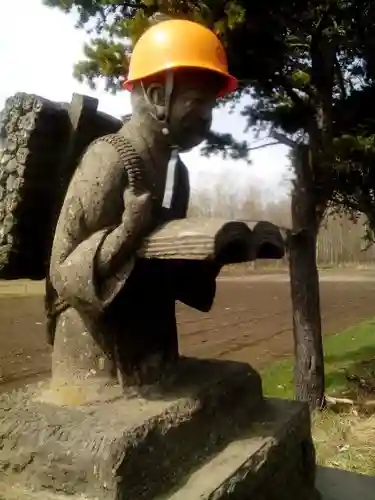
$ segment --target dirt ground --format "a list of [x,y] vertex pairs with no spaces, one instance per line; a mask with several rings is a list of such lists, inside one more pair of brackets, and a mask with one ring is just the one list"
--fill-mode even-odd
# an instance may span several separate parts
[[[238,277],[229,276],[219,280],[215,306],[209,314],[203,314],[178,305],[181,353],[188,355],[247,361],[258,369],[292,352],[291,312],[288,277],[285,273]],[[46,343],[43,306],[43,287],[38,284],[0,282],[0,391],[8,390],[47,375],[50,367],[50,351]],[[355,324],[364,319],[374,316],[375,272],[354,271],[325,272],[321,274],[321,299],[324,334],[330,334]]]

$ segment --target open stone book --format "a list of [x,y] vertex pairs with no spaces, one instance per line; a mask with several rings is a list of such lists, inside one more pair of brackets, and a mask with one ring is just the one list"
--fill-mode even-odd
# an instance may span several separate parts
[[281,259],[285,253],[285,232],[277,226],[267,221],[261,221],[257,222],[240,220],[229,220],[218,218],[186,218],[188,219],[173,220],[166,223],[151,234],[143,243],[138,255],[144,258],[170,259],[207,260],[217,260],[224,264],[247,262],[259,259]]

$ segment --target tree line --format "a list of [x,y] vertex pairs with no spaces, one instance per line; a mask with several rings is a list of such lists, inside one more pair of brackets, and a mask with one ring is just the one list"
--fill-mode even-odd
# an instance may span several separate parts
[[[333,213],[325,216],[320,227],[317,242],[317,256],[316,260],[319,267],[357,266],[355,265],[375,266],[375,246],[367,244],[366,237],[367,228],[366,224],[367,220],[364,215],[359,215],[356,220],[344,213]],[[192,192],[189,210],[189,217],[212,217],[235,218],[251,220],[268,220],[282,227],[291,227],[291,216],[290,197],[284,197],[276,202],[267,201],[255,188],[251,188],[242,200],[227,191],[220,185],[215,191],[201,189]],[[288,263],[286,255],[281,264],[285,267]],[[260,268],[266,263],[261,262]]]

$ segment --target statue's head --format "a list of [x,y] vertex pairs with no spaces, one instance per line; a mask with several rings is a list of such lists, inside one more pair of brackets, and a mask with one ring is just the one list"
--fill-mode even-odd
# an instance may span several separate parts
[[134,111],[146,114],[158,124],[163,134],[169,138],[170,145],[184,152],[202,143],[210,129],[212,120],[212,112],[218,98],[224,96],[237,88],[237,80],[228,73],[227,60],[224,48],[215,34],[200,24],[182,20],[169,20],[158,23],[146,31],[135,46],[130,64],[128,80],[124,83],[125,88],[131,91]]

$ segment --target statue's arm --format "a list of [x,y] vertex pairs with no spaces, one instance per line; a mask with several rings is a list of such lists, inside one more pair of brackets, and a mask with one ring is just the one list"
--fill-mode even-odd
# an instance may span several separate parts
[[[99,143],[88,149],[70,185],[57,225],[52,253],[50,273],[52,283],[60,298],[77,308],[100,312],[112,301],[124,285],[134,265],[134,256],[144,233],[140,220],[130,216],[129,207],[125,207],[124,200],[128,188],[126,172],[112,146],[105,143]],[[116,221],[116,223],[108,225],[107,220]]]

